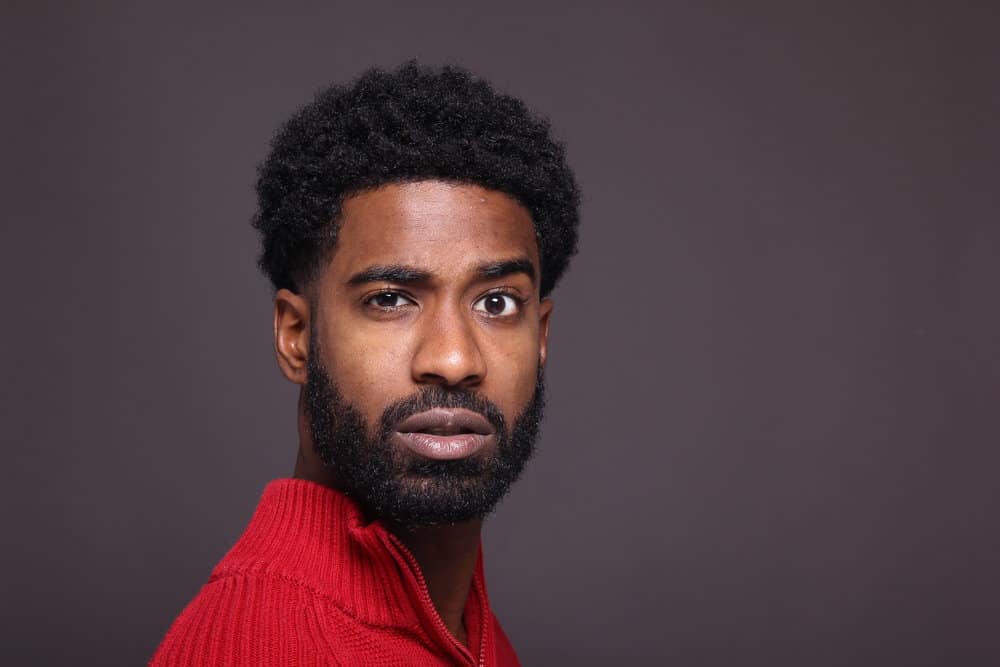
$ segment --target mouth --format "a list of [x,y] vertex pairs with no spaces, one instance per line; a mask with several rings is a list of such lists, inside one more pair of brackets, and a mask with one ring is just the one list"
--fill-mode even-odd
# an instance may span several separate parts
[[397,425],[393,440],[402,445],[418,456],[433,460],[456,460],[471,457],[496,442],[496,432],[493,426],[482,414],[465,409],[435,408],[408,417]]

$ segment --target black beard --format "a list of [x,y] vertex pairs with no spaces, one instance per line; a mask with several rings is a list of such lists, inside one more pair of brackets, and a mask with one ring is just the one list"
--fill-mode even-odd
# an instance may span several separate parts
[[[357,502],[368,517],[381,519],[408,529],[461,522],[488,516],[519,476],[533,453],[544,406],[544,381],[540,366],[533,397],[509,430],[503,415],[497,406],[477,393],[431,385],[387,407],[380,418],[376,434],[370,436],[361,413],[344,398],[317,357],[319,352],[315,347],[308,360],[305,405],[315,451],[324,464],[332,471],[337,488]],[[488,419],[496,430],[496,448],[490,453],[457,460],[429,460],[397,449],[389,441],[395,425],[408,416],[436,407],[469,409],[478,412]]]

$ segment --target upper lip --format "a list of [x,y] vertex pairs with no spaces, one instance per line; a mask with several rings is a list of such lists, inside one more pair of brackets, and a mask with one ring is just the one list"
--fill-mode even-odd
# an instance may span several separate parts
[[494,429],[490,422],[483,415],[470,410],[458,408],[435,408],[411,416],[400,422],[396,427],[396,431],[403,433],[419,432],[445,436],[466,433],[473,433],[483,435],[489,435],[494,433]]

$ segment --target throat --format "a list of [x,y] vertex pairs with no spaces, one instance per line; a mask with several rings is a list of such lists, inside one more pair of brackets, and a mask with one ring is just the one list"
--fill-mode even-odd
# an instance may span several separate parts
[[482,519],[451,525],[422,528],[409,530],[390,527],[392,531],[416,559],[424,579],[432,604],[449,632],[463,645],[468,645],[468,635],[463,618],[479,553]]

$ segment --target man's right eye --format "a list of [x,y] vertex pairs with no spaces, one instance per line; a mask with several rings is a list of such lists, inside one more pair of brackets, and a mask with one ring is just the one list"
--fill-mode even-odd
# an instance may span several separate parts
[[384,291],[375,294],[366,299],[365,303],[374,307],[385,310],[393,310],[406,305],[410,305],[414,303],[411,299],[397,292],[391,291]]

